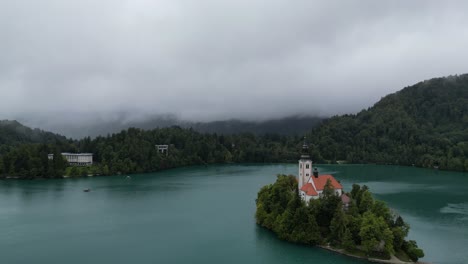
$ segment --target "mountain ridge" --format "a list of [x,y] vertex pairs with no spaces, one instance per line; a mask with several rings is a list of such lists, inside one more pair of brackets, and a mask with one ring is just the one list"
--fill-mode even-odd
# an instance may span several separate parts
[[468,74],[430,79],[405,88],[395,93],[385,96],[371,107],[356,114],[336,116],[326,120],[318,127],[313,129],[309,135],[312,143],[321,150],[320,154],[316,153],[316,158],[333,161],[344,160],[353,163],[373,162],[386,164],[413,165],[424,167],[439,167],[443,169],[460,170],[468,170]]
[[[310,146],[309,151],[315,162],[324,163],[368,163],[405,165],[459,171],[468,171],[468,74],[437,78],[421,82],[385,96],[371,107],[354,114],[335,116],[320,122],[318,126],[306,133]],[[61,151],[93,152],[97,161],[110,172],[116,173],[121,172],[125,173],[144,172],[180,166],[230,162],[292,162],[298,155],[303,138],[296,135],[287,135],[241,133],[226,135],[211,133],[200,133],[191,128],[172,127],[149,130],[131,128],[115,133],[93,139],[87,137],[80,140],[71,140],[56,134],[26,127],[15,121],[4,121],[0,128],[0,154],[21,144],[36,143],[49,144],[48,150]],[[10,172],[14,163],[20,172],[21,167],[15,160],[21,159],[23,154],[32,156],[47,152],[47,148],[39,149],[24,147],[21,152],[16,153],[3,162]],[[173,144],[173,149],[168,157],[161,157],[154,151],[154,144]],[[28,166],[34,170],[32,158]]]

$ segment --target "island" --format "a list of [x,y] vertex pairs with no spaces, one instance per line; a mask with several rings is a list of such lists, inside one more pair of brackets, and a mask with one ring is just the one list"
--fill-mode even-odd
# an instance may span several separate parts
[[330,179],[326,184],[321,197],[306,202],[301,199],[297,188],[298,184],[295,176],[289,175],[278,175],[276,183],[265,186],[259,191],[256,203],[256,221],[259,225],[272,231],[281,239],[291,242],[322,247],[352,256],[374,260],[388,260],[396,258],[404,262],[415,261],[424,256],[423,250],[419,248],[414,240],[405,240],[409,230],[409,225],[400,216],[396,214],[382,201],[374,200],[367,186],[361,186],[354,184],[350,193],[344,195],[350,198],[349,204],[343,203],[342,199],[334,193]]
[[257,224],[272,231],[281,239],[292,242],[314,246],[318,246],[350,256],[366,259],[374,262],[393,263],[415,262],[424,256],[423,250],[419,248],[415,240],[406,240],[410,228],[403,218],[388,207],[383,201],[375,200],[367,186],[353,184],[351,192],[345,193],[341,185],[332,175],[319,175],[317,170],[312,171],[312,162],[307,154],[307,145],[303,144],[304,153],[299,161],[299,173],[298,178],[292,175],[278,175],[276,182],[261,188],[256,199],[256,212],[255,216]]

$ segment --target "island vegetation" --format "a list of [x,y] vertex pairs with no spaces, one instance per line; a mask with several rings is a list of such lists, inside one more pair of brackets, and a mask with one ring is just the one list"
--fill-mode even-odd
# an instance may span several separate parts
[[340,197],[336,196],[330,182],[325,186],[322,197],[306,203],[299,197],[297,180],[294,176],[278,175],[276,182],[260,189],[256,202],[256,223],[272,231],[281,239],[291,242],[315,246],[316,245],[328,247],[350,255],[369,258],[388,259],[393,255],[403,261],[415,261],[424,256],[423,250],[418,247],[416,242],[412,240],[406,240],[410,227],[400,216],[396,214],[382,201],[374,200],[368,188],[354,184],[351,192],[346,194],[352,199],[348,206],[344,205]]

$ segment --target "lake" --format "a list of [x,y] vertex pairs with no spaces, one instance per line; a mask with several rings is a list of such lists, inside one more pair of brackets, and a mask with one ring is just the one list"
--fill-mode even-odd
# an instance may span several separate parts
[[[297,174],[297,164],[280,165],[226,165],[183,168],[148,174],[132,175],[130,180],[124,176],[92,177],[58,180],[14,180],[0,181],[0,255],[1,263],[158,263],[307,263],[367,263],[320,249],[296,245],[278,240],[271,232],[256,226],[254,217],[256,192],[264,185],[274,182],[278,173]],[[320,173],[332,173],[349,192],[353,183],[366,184],[377,199],[383,200],[402,215],[411,226],[410,239],[415,239],[427,255],[423,260],[434,263],[468,263],[468,174],[430,170],[408,167],[365,165],[319,165]],[[89,187],[91,192],[82,192]]]

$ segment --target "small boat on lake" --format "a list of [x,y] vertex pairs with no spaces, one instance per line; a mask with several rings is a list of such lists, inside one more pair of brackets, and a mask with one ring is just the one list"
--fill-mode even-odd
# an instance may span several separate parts
[[90,189],[88,188],[86,189],[82,190],[85,192],[90,192]]

